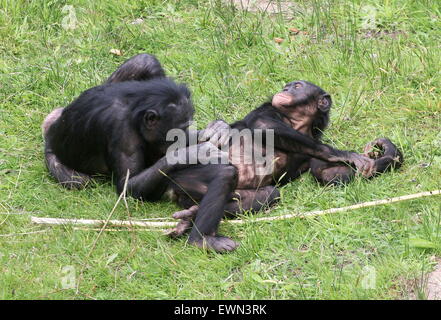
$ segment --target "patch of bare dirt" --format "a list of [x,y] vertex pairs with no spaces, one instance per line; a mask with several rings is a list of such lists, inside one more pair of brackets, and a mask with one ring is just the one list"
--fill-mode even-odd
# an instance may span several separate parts
[[423,275],[421,278],[404,280],[405,279],[397,280],[400,284],[398,289],[395,285],[391,290],[396,290],[397,298],[400,299],[417,300],[421,299],[434,300],[441,300],[441,258],[437,258],[433,257],[436,264],[434,270],[431,272]]
[[281,14],[287,17],[292,17],[294,12],[298,10],[298,6],[292,1],[286,1],[264,0],[225,0],[226,3],[232,3],[236,8],[253,12],[266,12],[269,14]]
[[426,287],[426,291],[427,299],[432,300],[441,300],[441,259],[437,259],[437,264],[434,270],[430,273],[428,275]]

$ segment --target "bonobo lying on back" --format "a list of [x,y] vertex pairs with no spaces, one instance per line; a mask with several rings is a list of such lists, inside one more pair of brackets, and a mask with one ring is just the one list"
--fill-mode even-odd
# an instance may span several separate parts
[[[371,144],[383,149],[382,153],[375,158],[372,153],[361,155],[354,152],[338,150],[319,141],[329,121],[329,113],[332,103],[330,95],[314,84],[304,81],[295,81],[287,84],[281,92],[274,95],[271,102],[267,102],[251,112],[244,119],[231,124],[229,131],[237,128],[240,132],[248,129],[255,133],[261,128],[263,136],[262,142],[257,141],[256,136],[251,134],[251,140],[241,138],[235,139],[234,133],[228,142],[230,164],[218,164],[198,165],[170,172],[170,194],[185,210],[174,213],[174,217],[181,220],[176,228],[169,233],[174,237],[180,236],[193,226],[188,241],[200,247],[205,247],[220,252],[234,250],[238,244],[232,240],[217,234],[218,226],[225,212],[235,214],[244,210],[257,211],[275,202],[279,195],[275,186],[285,184],[308,170],[322,183],[331,183],[348,182],[355,174],[356,170],[368,178],[389,168],[399,166],[403,161],[401,153],[397,149],[388,139],[379,139]],[[245,159],[244,154],[248,145],[248,153],[259,149],[265,154],[274,149],[274,155],[264,163],[258,163],[255,157],[247,157],[253,161],[232,161],[236,159]],[[258,170],[264,165],[271,170]],[[228,124],[223,127],[228,130]]]

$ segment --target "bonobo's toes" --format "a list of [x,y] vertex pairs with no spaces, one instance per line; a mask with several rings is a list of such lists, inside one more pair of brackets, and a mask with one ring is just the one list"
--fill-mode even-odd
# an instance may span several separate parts
[[195,218],[196,215],[199,207],[196,204],[188,209],[183,210],[175,212],[172,216],[175,219],[190,219]]
[[221,253],[233,251],[240,245],[238,243],[227,237],[219,236],[205,236],[201,239],[199,239],[195,241],[191,241],[189,242],[193,244],[200,248],[207,250],[213,250],[220,253]]
[[175,228],[168,230],[168,232],[166,232],[166,235],[172,238],[177,238],[183,235],[189,231],[191,229],[192,225],[192,224],[191,220],[187,220],[184,219],[180,220]]
[[389,145],[393,145],[389,139],[385,138],[379,138],[367,144],[364,149],[364,154],[370,158],[375,160],[376,159],[380,158],[384,153]]

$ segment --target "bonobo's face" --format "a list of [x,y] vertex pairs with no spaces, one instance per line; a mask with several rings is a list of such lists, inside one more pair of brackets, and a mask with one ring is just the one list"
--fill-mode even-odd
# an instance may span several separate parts
[[161,151],[165,152],[167,148],[174,141],[166,141],[167,134],[171,130],[175,130],[177,129],[186,132],[188,128],[191,124],[193,119],[194,109],[189,95],[184,94],[172,99],[168,99],[164,100],[153,109],[147,111],[144,117],[144,129],[143,135],[148,142],[156,145]]
[[331,106],[331,99],[329,94],[319,87],[306,81],[294,81],[286,84],[282,91],[273,96],[272,103],[274,107],[287,110],[295,108],[297,109],[303,107],[308,108],[312,112],[319,111],[328,112]]

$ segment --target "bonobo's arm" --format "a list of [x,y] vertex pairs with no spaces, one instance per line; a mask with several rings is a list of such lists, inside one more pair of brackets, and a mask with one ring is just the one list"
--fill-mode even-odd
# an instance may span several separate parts
[[173,168],[173,166],[168,164],[165,157],[162,158],[149,168],[145,169],[143,167],[144,160],[142,159],[143,155],[140,153],[129,155],[125,153],[121,153],[116,162],[116,167],[114,170],[114,177],[118,193],[122,192],[127,173],[129,173],[129,178],[127,188],[127,192],[134,198],[153,201],[159,199],[165,190],[167,180],[164,175],[170,172]]
[[[212,159],[219,159],[227,156],[210,143],[207,142],[181,149],[181,152],[176,151],[173,163],[169,163],[169,157],[165,156],[161,158],[149,168],[145,169],[144,156],[142,152],[138,151],[134,152],[126,151],[116,153],[114,161],[115,165],[113,169],[114,179],[117,186],[117,192],[121,193],[123,189],[128,169],[129,171],[129,177],[127,189],[129,194],[135,198],[152,201],[160,199],[168,184],[169,180],[168,175],[171,171],[185,168],[193,165],[186,160],[192,155],[198,154],[198,163],[203,163],[208,162]],[[199,151],[204,149],[204,153]]]
[[355,165],[358,171],[362,173],[365,177],[371,176],[374,172],[375,163],[372,159],[354,152],[338,150],[330,146],[317,141],[312,138],[297,131],[290,127],[282,121],[268,117],[258,117],[260,118],[253,123],[253,128],[268,129],[274,130],[274,143],[276,148],[289,152],[303,153],[315,158],[321,159],[330,162],[344,162]]

